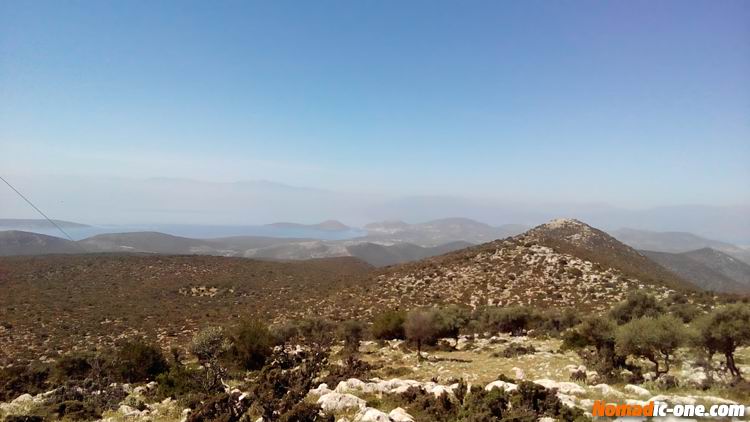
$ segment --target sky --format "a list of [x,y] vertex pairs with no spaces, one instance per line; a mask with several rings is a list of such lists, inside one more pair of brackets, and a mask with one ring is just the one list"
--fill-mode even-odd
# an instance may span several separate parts
[[[480,200],[605,204],[632,209],[693,204],[722,206],[750,204],[750,4],[746,1],[345,1],[120,1],[5,1],[0,2],[0,173],[53,211],[74,217],[84,202],[65,199],[86,195],[88,183],[97,184],[97,202],[105,202],[100,184],[110,180],[133,180],[131,187],[155,177],[214,183],[261,180],[351,194],[393,198],[418,195],[464,196]],[[4,191],[0,216],[16,216],[25,205],[8,205],[14,198]],[[113,183],[109,193],[115,197],[122,185]]]

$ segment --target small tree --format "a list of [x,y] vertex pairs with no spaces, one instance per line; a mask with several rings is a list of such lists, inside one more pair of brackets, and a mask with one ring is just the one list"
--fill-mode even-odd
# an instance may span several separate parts
[[647,294],[641,291],[634,291],[624,301],[613,307],[610,313],[618,324],[623,324],[635,319],[645,317],[657,317],[665,313],[665,308],[657,301],[656,297]]
[[340,335],[344,342],[344,349],[347,353],[352,354],[358,353],[357,352],[364,333],[364,326],[360,321],[354,320],[349,320],[342,323],[340,327]]
[[404,326],[406,315],[403,311],[388,311],[379,315],[374,318],[371,330],[374,337],[380,340],[403,339],[405,338],[405,331]]
[[606,374],[611,373],[613,369],[623,364],[622,358],[615,353],[615,338],[616,324],[612,319],[601,316],[596,316],[586,319],[576,327],[565,332],[563,336],[563,347],[570,349],[583,349],[589,347],[593,347],[596,356],[587,355],[584,349],[580,352],[583,357],[593,359],[592,363],[596,365],[601,374]]
[[708,314],[697,319],[694,324],[696,333],[694,341],[696,345],[706,351],[709,359],[716,353],[722,353],[726,360],[727,368],[735,378],[741,378],[741,373],[736,365],[734,355],[738,347],[750,344],[750,307],[746,304],[731,304],[714,310]]
[[416,343],[417,347],[417,353],[420,360],[422,358],[421,349],[423,343],[434,343],[437,339],[440,330],[439,323],[439,319],[436,312],[432,310],[415,310],[410,312],[407,316],[404,326],[406,337],[409,340]]
[[231,347],[231,344],[225,335],[224,330],[218,327],[210,327],[201,331],[194,336],[189,347],[189,351],[197,357],[204,369],[200,382],[204,391],[215,391],[223,385],[223,380],[227,372],[221,363],[221,359]]
[[[616,350],[618,354],[625,356],[630,355],[644,358],[655,364],[655,373],[657,377],[661,374],[669,372],[671,360],[676,349],[686,341],[686,331],[682,321],[670,315],[664,315],[657,318],[645,317],[633,320],[618,328],[616,339]],[[664,362],[663,371],[660,370],[660,361]]]

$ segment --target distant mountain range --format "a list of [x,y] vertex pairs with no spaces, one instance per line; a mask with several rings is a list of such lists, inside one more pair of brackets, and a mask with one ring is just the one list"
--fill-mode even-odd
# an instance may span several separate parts
[[[0,256],[23,255],[98,253],[145,253],[171,255],[212,255],[277,260],[299,260],[351,256],[377,267],[387,266],[420,260],[520,234],[554,246],[560,250],[612,267],[622,268],[623,272],[643,280],[660,280],[665,283],[674,283],[675,276],[704,289],[725,292],[750,292],[750,251],[734,245],[682,232],[657,232],[629,229],[612,230],[611,236],[585,225],[559,223],[572,220],[556,220],[532,230],[522,225],[506,225],[495,227],[466,218],[449,218],[414,224],[398,221],[387,221],[369,224],[364,227],[364,236],[341,240],[327,240],[311,238],[289,238],[262,236],[239,236],[204,239],[184,237],[157,232],[140,232],[101,234],[75,242],[57,237],[17,230],[0,232]],[[357,231],[335,219],[316,224],[276,223],[268,225],[279,229],[313,233]],[[0,221],[42,229],[50,223],[41,220],[5,220]],[[70,228],[86,226],[78,223],[61,222]],[[591,243],[593,238],[601,243]]]
[[637,249],[659,252],[681,253],[705,248],[709,248],[726,253],[750,264],[750,250],[728,243],[704,238],[691,233],[681,232],[657,232],[624,228],[610,232],[610,234],[622,242]]
[[724,253],[710,248],[704,248],[698,250],[679,253],[641,251],[646,257],[668,269],[686,280],[706,290],[733,293],[750,293],[750,265]]
[[418,224],[408,224],[402,221],[388,221],[368,224],[364,227],[367,232],[368,239],[384,242],[408,242],[425,246],[436,246],[451,242],[460,241],[478,244],[519,234],[525,231],[530,227],[514,224],[510,224],[496,227],[466,218],[446,218]]
[[268,224],[267,226],[278,228],[289,229],[307,229],[327,231],[344,231],[352,228],[336,220],[327,220],[317,224],[301,224],[297,223],[283,222]]

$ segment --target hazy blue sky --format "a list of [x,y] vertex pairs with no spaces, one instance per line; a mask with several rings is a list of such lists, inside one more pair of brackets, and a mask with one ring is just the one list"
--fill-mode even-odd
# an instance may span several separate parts
[[347,1],[179,2],[155,1],[4,1],[0,2],[0,171],[8,177],[56,178],[65,175],[143,178],[166,176],[217,182],[260,179],[341,191],[393,195],[440,194],[527,200],[601,202],[630,207],[693,203],[720,204],[750,203],[750,1]]

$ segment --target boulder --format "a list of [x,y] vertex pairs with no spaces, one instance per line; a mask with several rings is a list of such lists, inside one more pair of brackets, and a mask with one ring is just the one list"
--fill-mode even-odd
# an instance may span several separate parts
[[414,418],[409,414],[401,407],[397,407],[391,411],[388,415],[393,422],[414,422]]
[[494,381],[486,385],[485,388],[486,391],[490,391],[495,388],[499,388],[500,390],[508,392],[517,390],[518,386],[515,384],[503,381]]
[[517,367],[513,367],[512,370],[513,372],[514,370],[514,375],[515,379],[520,380],[524,379],[525,377],[525,372],[521,369]]
[[558,382],[553,380],[547,379],[538,379],[533,382],[549,389],[557,389],[557,391],[567,395],[581,395],[586,393],[586,390],[582,387],[575,383],[569,382]]
[[333,391],[329,389],[327,384],[325,383],[321,383],[317,388],[313,389],[310,390],[310,394],[312,394],[317,396],[321,396],[329,393]]
[[585,373],[585,380],[587,385],[595,385],[600,383],[600,378],[599,374],[595,371],[588,371],[586,372]]
[[607,384],[601,383],[603,384],[598,384],[590,387],[590,389],[596,391],[605,396],[621,396],[622,394],[621,392],[612,387]]
[[364,409],[366,402],[358,397],[350,394],[344,394],[335,392],[331,392],[320,397],[317,401],[323,411],[328,412],[333,412],[351,409]]
[[391,422],[389,415],[379,410],[374,408],[366,407],[359,412],[353,421],[357,422]]
[[647,389],[631,384],[627,384],[624,388],[625,391],[636,395],[640,397],[650,397],[651,393]]

